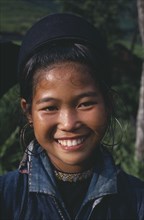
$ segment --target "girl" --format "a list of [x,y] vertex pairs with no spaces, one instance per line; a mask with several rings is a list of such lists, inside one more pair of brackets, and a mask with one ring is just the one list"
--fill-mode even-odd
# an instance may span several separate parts
[[[26,148],[23,159],[18,170],[10,172],[2,177],[0,182],[1,200],[1,219],[22,220],[56,220],[60,219],[71,220],[75,219],[80,220],[102,220],[106,219],[113,220],[144,219],[144,184],[139,180],[124,173],[120,168],[116,167],[110,154],[103,143],[105,135],[114,130],[113,119],[115,115],[113,99],[109,84],[109,68],[108,53],[105,44],[97,30],[90,24],[82,18],[71,14],[55,14],[46,17],[37,22],[28,32],[25,37],[20,51],[18,68],[19,74],[21,101],[21,106],[27,119],[27,123],[21,131],[21,142]],[[33,130],[33,137],[27,145],[27,132],[28,128]],[[114,131],[110,138],[114,141]]]

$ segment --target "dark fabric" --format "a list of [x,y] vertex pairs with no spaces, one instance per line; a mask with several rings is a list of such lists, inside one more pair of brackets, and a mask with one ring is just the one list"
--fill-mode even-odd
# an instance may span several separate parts
[[91,178],[89,178],[87,179],[82,181],[74,182],[66,182],[59,180],[57,180],[58,186],[59,189],[63,199],[66,207],[72,219],[74,219],[74,218],[78,212],[78,211],[80,208],[85,196],[88,189]]
[[[144,183],[133,177],[127,174],[120,170],[118,173],[118,182],[117,180],[118,188],[118,193],[114,195],[108,196],[105,197],[98,205],[94,210],[90,219],[90,220],[94,220],[96,215],[97,216],[97,220],[109,219],[118,220],[135,220],[139,219],[140,220],[144,220]],[[107,218],[105,214],[105,213],[107,213]]]
[[[30,154],[22,159],[23,161],[20,166],[19,170],[8,173],[0,178],[0,220],[62,220],[109,220],[144,220],[144,183],[136,178],[128,175],[119,168],[115,166],[114,162],[109,152],[105,148],[101,147],[100,149],[98,158],[101,158],[102,162],[100,168],[97,163],[93,168],[93,174],[91,178],[90,184],[76,188],[72,187],[67,187],[67,192],[69,195],[64,195],[64,186],[58,187],[50,161],[45,151],[40,151],[42,147],[32,141],[29,146],[32,152],[34,148],[36,152],[42,152],[33,156]],[[71,199],[70,203],[68,205],[68,196],[70,195]],[[70,215],[77,215],[74,217],[70,217]],[[72,208],[69,206],[74,203]],[[77,198],[76,193],[78,193]],[[88,188],[86,193],[87,186]]]
[[103,57],[106,55],[106,51],[107,51],[104,39],[102,39],[102,37],[96,28],[84,19],[82,17],[66,13],[59,13],[55,14],[49,15],[43,18],[33,25],[28,31],[23,40],[22,45],[20,51],[18,66],[19,72],[20,72],[24,63],[40,48],[47,45],[52,45],[52,42],[55,42],[59,40],[72,40],[76,42],[82,42],[87,43],[91,45],[96,48],[97,53],[104,61],[104,62],[108,61]]
[[[62,204],[55,198],[51,195],[49,195],[42,193],[28,193],[28,185],[27,174],[22,174],[17,171],[15,171],[1,177],[0,182],[0,219],[3,220],[44,220],[69,219],[66,213]],[[117,175],[118,179],[118,193],[116,194],[104,196],[98,204],[97,204],[92,200],[87,203],[84,207],[81,213],[79,220],[117,220],[144,220],[144,183],[141,181],[124,173],[124,172],[120,170]],[[91,213],[89,219],[86,215],[85,210],[89,210],[87,209],[91,209]]]

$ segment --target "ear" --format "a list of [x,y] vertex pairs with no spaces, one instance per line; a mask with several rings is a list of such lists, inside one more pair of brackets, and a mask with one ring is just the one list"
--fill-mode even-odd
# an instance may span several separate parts
[[31,123],[32,123],[32,116],[30,107],[30,103],[29,105],[26,100],[22,98],[21,101],[21,107],[23,111],[23,112],[27,118],[28,122]]

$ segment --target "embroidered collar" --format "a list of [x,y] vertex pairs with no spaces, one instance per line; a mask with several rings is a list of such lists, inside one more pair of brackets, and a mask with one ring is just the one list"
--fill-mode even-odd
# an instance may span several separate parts
[[88,170],[83,172],[77,173],[66,173],[56,170],[54,170],[55,175],[57,179],[65,182],[77,182],[85,180],[91,177],[93,172],[93,169],[92,168]]

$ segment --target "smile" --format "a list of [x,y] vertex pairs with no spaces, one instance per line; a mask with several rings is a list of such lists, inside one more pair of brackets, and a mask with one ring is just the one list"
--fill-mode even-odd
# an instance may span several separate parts
[[85,139],[84,137],[75,139],[62,140],[58,140],[58,142],[59,144],[64,146],[71,147],[79,145],[83,143]]

